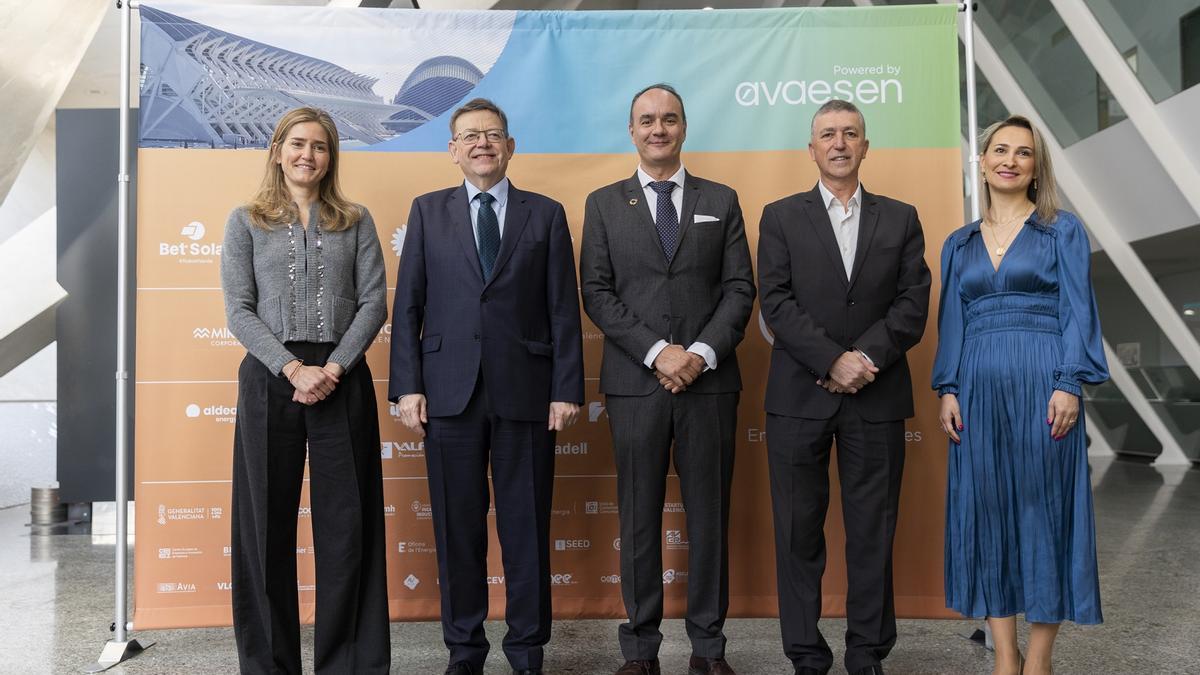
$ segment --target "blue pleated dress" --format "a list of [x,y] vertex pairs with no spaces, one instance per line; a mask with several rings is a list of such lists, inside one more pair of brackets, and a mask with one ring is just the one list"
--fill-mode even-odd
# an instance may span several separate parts
[[1081,383],[1098,384],[1108,377],[1094,295],[1090,283],[1090,248],[1084,229],[1075,215],[1061,210],[1049,225],[1032,216],[1012,241],[997,271],[993,269],[977,220],[949,235],[942,252],[942,290],[939,320],[939,344],[931,383],[940,394],[957,393],[964,426],[960,443],[950,442],[945,533],[945,590],[947,606],[969,617],[1005,617],[1023,613],[1029,622],[1097,624],[1102,621],[1097,572],[1094,523],[1082,402],[1078,424],[1059,441],[1051,439],[1046,407],[1055,389],[1081,395]]

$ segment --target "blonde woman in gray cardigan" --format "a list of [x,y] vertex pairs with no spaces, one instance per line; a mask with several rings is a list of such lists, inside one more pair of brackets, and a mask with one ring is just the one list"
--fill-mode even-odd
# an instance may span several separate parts
[[307,454],[317,582],[314,666],[317,673],[387,673],[390,657],[379,433],[375,392],[364,354],[386,318],[386,284],[381,248],[370,213],[342,197],[337,181],[338,133],[327,112],[299,107],[283,115],[273,135],[263,182],[253,201],[232,211],[226,226],[221,272],[229,328],[249,352],[241,364],[234,450],[231,557],[234,629],[242,673],[301,673],[296,566],[296,523]]

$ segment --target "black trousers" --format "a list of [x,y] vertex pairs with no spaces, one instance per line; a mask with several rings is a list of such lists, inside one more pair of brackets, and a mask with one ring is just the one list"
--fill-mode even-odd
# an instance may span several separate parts
[[427,468],[438,563],[443,634],[452,662],[468,661],[481,673],[490,647],[482,627],[488,612],[487,564],[489,493],[487,472],[490,464],[495,495],[496,521],[505,579],[507,632],[503,640],[503,651],[515,670],[542,668],[543,648],[551,636],[549,529],[554,470],[554,432],[547,430],[547,420],[534,422],[503,419],[494,415],[480,376],[467,408],[458,416],[429,418],[425,443]]
[[[319,673],[387,673],[390,665],[389,622],[385,568],[385,550],[379,432],[372,376],[364,360],[343,375],[332,396],[310,407],[291,401],[293,388],[287,380],[269,372],[256,358],[247,355],[239,370],[239,393],[234,447],[231,557],[234,630],[242,673],[302,673],[296,567],[296,529],[306,455],[308,460],[316,577],[315,671]],[[321,365],[332,351],[333,344],[289,343],[288,348],[308,365]]]
[[766,423],[770,478],[774,518],[781,634],[785,653],[796,667],[805,666],[824,671],[832,666],[832,652],[818,628],[821,608],[821,583],[826,561],[824,523],[829,500],[829,458],[832,441],[836,440],[845,529],[848,586],[845,666],[851,672],[882,662],[897,640],[893,592],[892,554],[904,459],[904,421],[869,422],[862,417],[849,397],[831,419],[815,420],[768,414]]
[[624,659],[637,660],[656,658],[663,638],[660,628],[663,612],[662,528],[666,476],[672,459],[679,478],[686,519],[688,541],[688,600],[685,625],[694,655],[712,658],[723,657],[726,643],[723,627],[728,607],[728,521],[734,458],[738,393],[697,394],[686,391],[676,395],[661,389],[647,396],[606,396],[616,464],[621,545],[620,562],[622,595],[628,619],[617,631]]

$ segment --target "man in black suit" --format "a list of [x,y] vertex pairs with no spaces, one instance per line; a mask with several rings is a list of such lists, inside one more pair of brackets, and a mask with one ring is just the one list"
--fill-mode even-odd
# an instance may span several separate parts
[[761,310],[774,339],[765,403],[767,437],[774,518],[781,628],[784,650],[799,675],[826,673],[832,665],[832,652],[818,629],[825,558],[824,521],[829,499],[828,463],[832,440],[836,439],[845,528],[848,581],[845,666],[853,674],[883,673],[881,663],[896,641],[892,578],[892,550],[904,457],[904,420],[914,414],[906,352],[920,341],[926,322],[930,284],[921,226],[913,206],[864,191],[859,181],[859,167],[869,148],[862,113],[850,102],[834,100],[822,106],[813,117],[809,150],[821,176],[816,187],[765,206],[761,223],[758,256]]
[[475,98],[452,114],[449,153],[465,176],[464,184],[418,197],[412,205],[399,271],[393,311],[389,399],[398,402],[403,423],[424,438],[438,565],[444,639],[451,652],[447,675],[481,674],[489,647],[482,624],[488,613],[486,567],[489,464],[492,471],[498,535],[504,554],[508,632],[502,645],[515,674],[542,673],[543,647],[550,639],[551,609],[548,535],[553,479],[555,433],[574,422],[583,399],[582,345],[573,250],[563,207],[547,197],[515,188],[504,175],[515,148],[504,113],[490,101]]
[[673,88],[659,83],[637,93],[631,105],[629,131],[640,159],[634,176],[597,190],[587,197],[581,257],[581,283],[585,311],[605,335],[600,391],[605,394],[613,439],[620,520],[622,594],[629,621],[619,628],[619,642],[626,662],[617,675],[657,675],[663,605],[661,538],[666,475],[674,441],[674,465],[679,478],[689,538],[687,632],[693,649],[688,671],[693,675],[733,675],[726,661],[723,626],[728,604],[727,534],[738,400],[741,384],[735,349],[743,337],[755,292],[741,209],[733,189],[686,173],[679,158],[687,126],[682,100]]

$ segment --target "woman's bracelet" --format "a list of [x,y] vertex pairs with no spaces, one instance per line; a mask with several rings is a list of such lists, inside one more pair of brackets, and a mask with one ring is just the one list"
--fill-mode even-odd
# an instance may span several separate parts
[[303,366],[304,364],[303,360],[299,359],[294,359],[296,366],[292,368],[291,373],[284,372],[285,377],[290,381],[299,368]]

